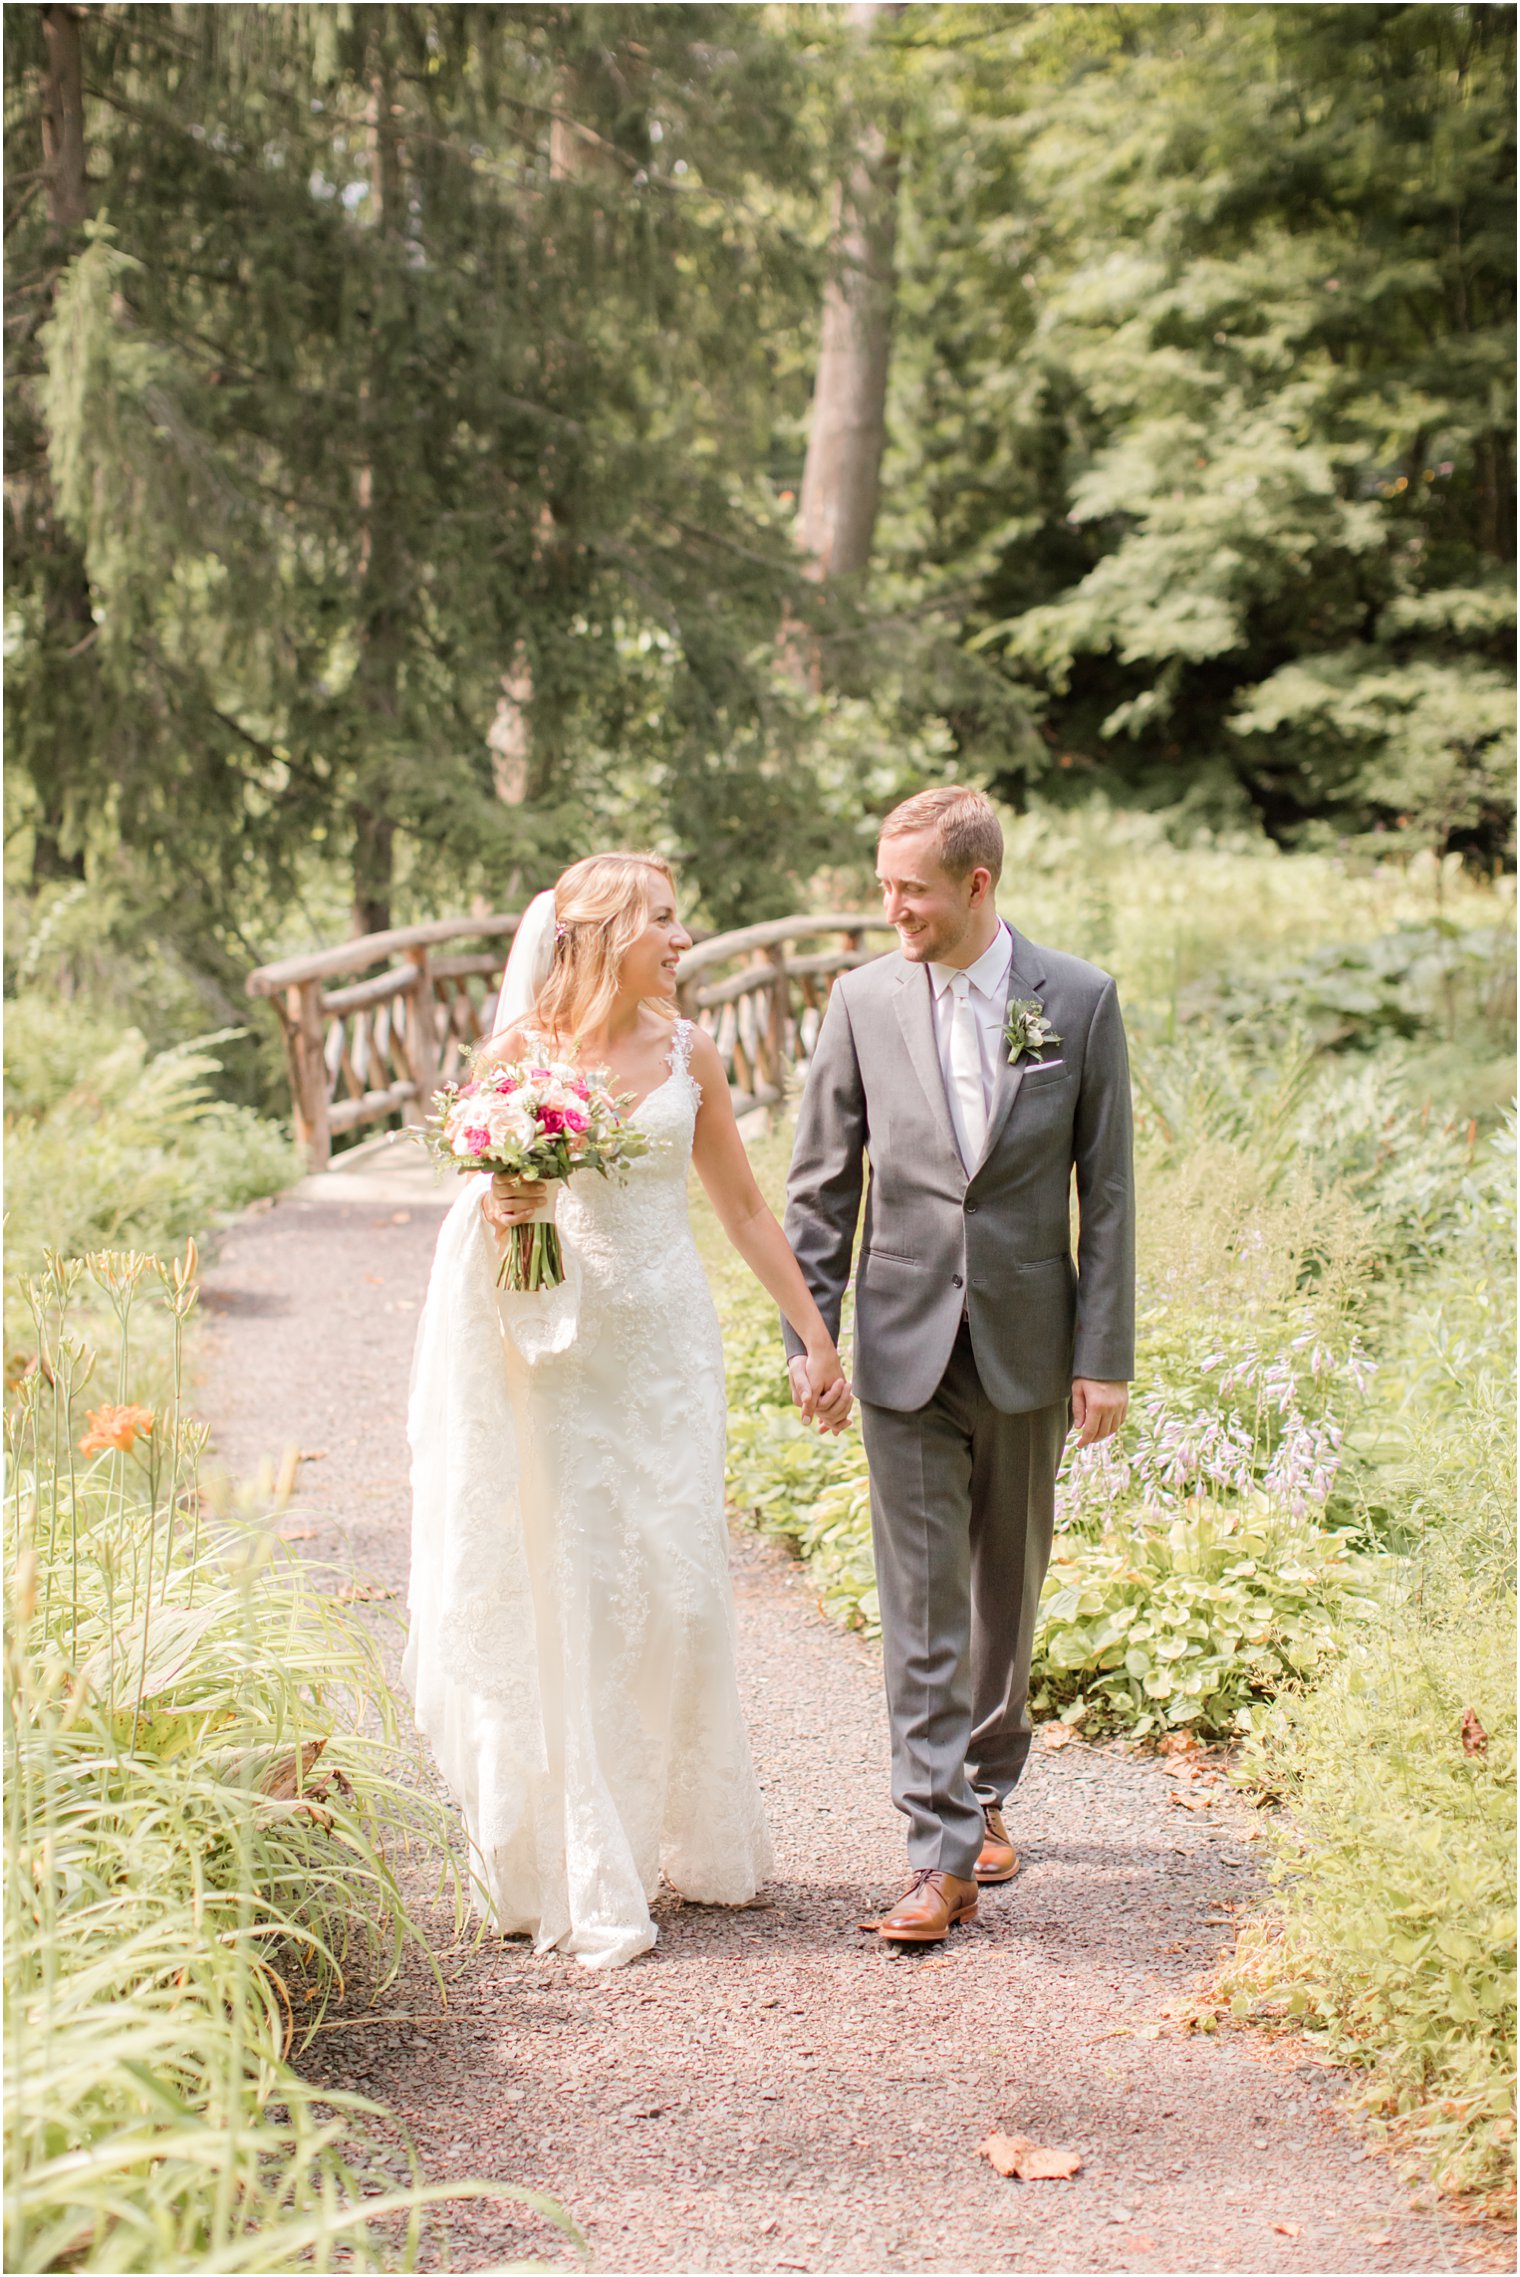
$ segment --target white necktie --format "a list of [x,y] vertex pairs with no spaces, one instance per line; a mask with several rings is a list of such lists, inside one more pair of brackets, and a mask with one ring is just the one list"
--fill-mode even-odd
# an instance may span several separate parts
[[961,1129],[965,1165],[968,1173],[974,1170],[982,1152],[986,1136],[987,1116],[977,1018],[971,1002],[969,976],[964,972],[955,973],[950,983],[953,1002],[950,1042],[950,1064],[953,1090]]

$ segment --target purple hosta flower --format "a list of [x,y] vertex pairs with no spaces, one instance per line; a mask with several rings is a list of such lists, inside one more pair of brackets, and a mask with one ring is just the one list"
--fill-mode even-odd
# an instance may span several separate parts
[[1221,1397],[1227,1397],[1239,1388],[1254,1385],[1260,1365],[1260,1352],[1253,1346],[1247,1349],[1240,1359],[1221,1376],[1219,1387]]
[[1285,1359],[1278,1359],[1269,1366],[1262,1379],[1262,1396],[1265,1401],[1275,1406],[1280,1414],[1286,1417],[1296,1407],[1297,1373]]
[[1072,1452],[1056,1493],[1061,1525],[1068,1526],[1089,1513],[1104,1518],[1116,1503],[1128,1497],[1132,1477],[1131,1464],[1119,1436]]
[[1313,1331],[1307,1329],[1292,1340],[1291,1350],[1307,1354],[1310,1377],[1315,1386],[1339,1373],[1341,1362],[1334,1347]]
[[1345,1361],[1345,1371],[1359,1393],[1364,1394],[1378,1366],[1354,1339]]
[[1261,1484],[1266,1494],[1287,1504],[1294,1516],[1305,1516],[1311,1509],[1323,1508],[1332,1492],[1340,1461],[1341,1430],[1332,1422],[1307,1423],[1299,1417],[1277,1446]]

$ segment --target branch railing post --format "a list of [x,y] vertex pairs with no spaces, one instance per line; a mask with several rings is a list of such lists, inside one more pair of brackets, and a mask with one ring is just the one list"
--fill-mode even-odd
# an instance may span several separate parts
[[331,1156],[331,1136],[328,1117],[328,1073],[325,1061],[321,980],[313,978],[300,981],[287,988],[283,1028],[291,1071],[295,1137],[305,1150],[311,1169],[325,1169]]
[[403,1119],[411,1125],[424,1122],[440,1080],[440,1043],[438,1027],[438,999],[432,974],[430,953],[426,944],[407,949],[406,958],[417,972],[417,982],[408,1000],[405,1034],[405,1047],[417,1093],[403,1108]]
[[788,1050],[788,1032],[791,1008],[791,986],[784,943],[777,943],[765,949],[765,957],[775,973],[769,989],[767,1036],[769,1060],[768,1080],[779,1091],[784,1091],[787,1065],[791,1055]]

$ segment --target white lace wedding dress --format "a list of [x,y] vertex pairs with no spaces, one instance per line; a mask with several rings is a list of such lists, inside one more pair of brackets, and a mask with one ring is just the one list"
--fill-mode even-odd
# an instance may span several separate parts
[[413,1498],[410,1634],[403,1667],[415,1711],[469,1830],[478,1909],[500,1927],[603,1968],[633,1959],[657,1940],[649,1908],[662,1872],[690,1900],[738,1905],[755,1893],[771,1868],[770,1847],[738,1697],[723,1485],[726,1407],[719,1326],[689,1226],[686,1187],[700,1087],[687,1069],[692,1028],[676,1024],[668,1077],[634,1112],[654,1146],[619,1182],[583,1173],[561,1189],[557,1215],[567,1260],[566,1287],[550,1296],[498,1297],[496,1245],[478,1210],[482,1182],[468,1179],[441,1230],[415,1357],[409,1413]]

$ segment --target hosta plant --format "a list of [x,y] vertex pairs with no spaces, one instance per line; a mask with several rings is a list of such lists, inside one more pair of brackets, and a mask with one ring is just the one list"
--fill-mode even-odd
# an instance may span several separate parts
[[1200,1497],[1168,1522],[1058,1539],[1035,1636],[1034,1707],[1095,1732],[1120,1729],[1135,1737],[1185,1725],[1206,1737],[1224,1737],[1249,1726],[1253,1703],[1312,1676],[1337,1646],[1347,1624],[1369,1620],[1378,1611],[1370,1561],[1340,1536],[1258,1498],[1254,1508],[1231,1507]]

